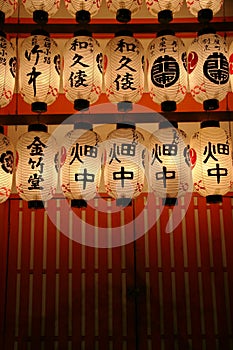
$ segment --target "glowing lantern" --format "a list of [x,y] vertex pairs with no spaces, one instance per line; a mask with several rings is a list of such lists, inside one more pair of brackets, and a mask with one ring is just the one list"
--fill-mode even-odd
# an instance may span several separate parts
[[9,138],[4,135],[4,131],[2,126],[0,126],[0,203],[2,203],[6,201],[10,195],[12,186],[13,175],[14,167],[14,157],[15,153],[13,144],[10,142]]
[[222,37],[217,34],[211,33],[207,34],[203,34],[194,39],[188,50],[188,63],[189,83],[191,95],[198,103],[203,103],[204,110],[213,110],[219,108],[219,102],[225,98],[229,90],[229,74],[228,53],[227,46]]
[[187,76],[187,57],[183,41],[174,35],[168,34],[170,31],[157,33],[159,36],[151,41],[148,47],[147,53],[148,61],[148,87],[150,95],[154,102],[161,104],[162,111],[172,111],[176,110],[176,104],[181,102],[184,98],[186,94],[188,81]]
[[14,13],[18,6],[18,0],[0,0],[0,23],[4,25],[5,19],[9,17]]
[[223,0],[186,0],[188,10],[192,13],[191,14],[198,18],[198,21],[203,23],[208,22],[212,20],[214,15],[220,10],[223,4]]
[[60,6],[60,0],[23,0],[22,2],[27,12],[31,15],[33,15],[33,19],[36,23],[41,24],[45,24],[48,22],[48,18],[54,16],[58,10]]
[[90,22],[91,17],[95,16],[99,11],[101,6],[102,0],[65,0],[65,4],[66,8],[68,11],[73,17],[76,16],[76,21],[83,24],[86,24]]
[[88,108],[90,104],[95,103],[99,98],[102,91],[102,67],[103,55],[98,42],[90,36],[79,35],[81,36],[76,36],[68,41],[65,46],[64,55],[63,85],[66,98],[70,101],[74,103],[74,107],[76,110],[80,110]]
[[15,51],[13,46],[11,42],[10,42],[5,38],[4,33],[0,33],[1,60],[0,61],[0,107],[4,107],[8,105],[12,99],[13,97],[14,90],[15,84],[16,68],[17,62]]
[[24,39],[24,40],[21,46],[20,57],[19,82],[20,92],[25,102],[32,104],[32,112],[44,112],[47,110],[47,106],[53,103],[58,96],[60,81],[60,54],[56,42],[48,36],[42,35],[34,35]]
[[230,78],[231,90],[233,93],[233,41],[232,41],[229,48],[229,68]]
[[71,200],[71,205],[80,207],[84,205],[85,207],[85,201],[87,201],[94,198],[99,189],[101,172],[102,158],[101,140],[99,135],[91,129],[91,125],[80,123],[75,126],[76,128],[68,133],[65,138],[65,142],[62,153],[64,159],[61,165],[61,186],[65,197]]
[[116,199],[119,205],[129,202],[132,198],[136,198],[143,191],[145,177],[144,164],[145,152],[144,139],[142,134],[136,130],[132,125],[122,124],[118,124],[116,129],[109,134],[105,143],[106,155],[106,161],[104,169],[104,180],[107,193],[112,197]]
[[118,0],[107,0],[107,6],[109,10],[110,11],[116,14],[116,17],[117,21],[125,23],[129,22],[131,20],[131,16],[137,13],[141,8],[142,4],[142,0],[124,0],[126,1]]
[[54,137],[47,133],[47,126],[40,124],[33,124],[28,127],[28,132],[24,133],[18,140],[16,147],[17,155],[16,185],[19,196],[24,200],[28,201],[29,208],[39,208],[43,207],[43,202],[48,200],[53,197],[57,186],[58,176],[58,148]]
[[167,23],[173,20],[173,13],[180,11],[181,7],[183,4],[183,0],[146,0],[146,2],[147,8],[152,15],[158,17],[158,21],[161,23]]
[[233,175],[232,160],[232,149],[231,140],[228,132],[220,127],[218,121],[206,121],[201,123],[201,129],[192,136],[190,143],[190,155],[193,177],[194,186],[197,192],[206,198],[208,203],[221,202],[222,198],[222,195],[226,194],[231,189]]
[[119,111],[122,107],[125,108],[132,109],[132,103],[138,102],[142,97],[144,89],[144,51],[141,43],[127,32],[127,34],[119,32],[116,36],[107,43],[104,59],[104,73],[106,94],[110,102],[118,103]]
[[149,146],[149,181],[152,191],[161,198],[162,198],[165,205],[172,205],[176,204],[178,198],[189,192],[192,192],[193,186],[191,174],[189,155],[189,147],[186,135],[183,131],[177,128],[177,123],[163,122],[159,124],[159,129],[151,135]]

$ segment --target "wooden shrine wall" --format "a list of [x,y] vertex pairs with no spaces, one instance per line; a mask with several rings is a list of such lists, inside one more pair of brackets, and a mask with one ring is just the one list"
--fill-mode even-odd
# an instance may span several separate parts
[[[225,197],[222,205],[206,205],[204,198],[194,195],[183,220],[172,233],[165,233],[165,229],[171,209],[165,208],[154,225],[150,228],[155,215],[161,208],[158,203],[144,208],[146,200],[145,195],[134,201],[133,205],[115,213],[101,212],[96,199],[94,205],[85,210],[77,209],[84,220],[87,217],[92,227],[94,240],[99,238],[97,226],[112,228],[134,220],[136,216],[144,210],[139,220],[132,230],[119,230],[119,235],[135,235],[148,231],[135,241],[115,248],[95,248],[78,243],[61,233],[50,220],[46,210],[27,210],[27,203],[13,197],[0,206],[0,318],[1,340],[0,348],[4,350],[72,349],[101,350],[174,350],[178,349],[209,350],[233,350],[233,215],[233,200]],[[63,200],[56,199],[49,202],[50,212],[55,221],[62,223],[62,218],[70,217]],[[70,219],[61,224],[70,225],[70,230],[80,230],[84,244],[87,232],[84,224],[80,223],[80,227],[74,226]],[[180,205],[177,215],[183,215],[186,206]]]

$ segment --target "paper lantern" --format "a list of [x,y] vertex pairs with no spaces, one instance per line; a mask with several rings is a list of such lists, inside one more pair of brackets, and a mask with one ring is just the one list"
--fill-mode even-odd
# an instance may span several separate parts
[[188,50],[188,57],[187,55],[188,62],[189,84],[192,97],[199,103],[203,103],[204,110],[213,110],[219,108],[219,102],[225,98],[229,90],[229,74],[228,53],[227,46],[224,40],[220,35],[212,33],[200,35],[193,40]]
[[102,0],[65,0],[65,4],[66,8],[70,14],[74,17],[76,17],[76,21],[79,23],[86,24],[90,22],[91,17],[94,17],[99,12],[102,2]]
[[16,147],[17,154],[16,185],[19,196],[28,203],[29,208],[39,208],[43,207],[43,202],[52,198],[56,190],[58,178],[58,148],[54,137],[47,132],[47,127],[42,124],[33,124],[28,127],[28,132],[24,133],[18,140]]
[[177,128],[177,123],[170,123],[166,121],[159,124],[159,129],[151,135],[149,142],[149,181],[151,189],[156,195],[163,199],[163,204],[168,205],[174,205],[179,197],[184,196],[189,192],[192,192],[193,188],[190,164],[189,155],[189,147],[185,132]]
[[172,111],[176,110],[176,104],[181,102],[186,95],[188,82],[187,75],[187,57],[185,47],[183,41],[174,35],[168,34],[165,34],[170,32],[167,31],[159,33],[159,36],[151,41],[147,49],[148,67],[148,87],[152,100],[157,103],[161,104],[162,111]]
[[26,11],[31,15],[33,16],[33,20],[37,23],[40,24],[45,24],[48,22],[48,18],[54,16],[57,12],[60,7],[60,0],[23,0],[22,2]]
[[223,4],[223,0],[186,0],[187,7],[191,14],[198,18],[199,22],[203,23],[208,22],[212,20],[214,15],[220,10]]
[[10,17],[14,13],[18,6],[18,0],[0,0],[0,23],[3,24],[4,24],[6,18]]
[[229,66],[230,82],[231,90],[233,93],[233,41],[232,41],[229,48]]
[[173,20],[173,13],[180,11],[181,7],[183,4],[183,0],[146,0],[146,4],[147,8],[152,15],[158,17],[158,21],[161,23],[167,23]]
[[4,135],[4,131],[2,126],[0,126],[0,203],[2,203],[6,201],[9,197],[11,192],[13,176],[14,166],[14,159],[15,153],[13,144],[11,142],[8,137]]
[[117,204],[128,203],[132,198],[136,198],[143,191],[145,176],[144,164],[145,156],[145,147],[143,143],[144,141],[143,135],[131,125],[123,124],[117,124],[117,129],[113,131],[109,134],[105,143],[106,155],[106,160],[104,170],[104,179],[106,191],[109,195],[117,200]]
[[25,102],[32,104],[32,112],[44,112],[47,110],[47,106],[53,103],[56,99],[58,97],[60,81],[60,63],[61,57],[56,42],[48,36],[42,35],[34,35],[25,39],[22,43],[20,53],[19,84],[20,92]]
[[66,43],[64,53],[63,87],[64,89],[66,98],[70,101],[74,103],[74,108],[77,110],[81,110],[89,107],[89,105],[95,103],[99,98],[102,91],[102,68],[103,54],[98,41],[90,36],[79,35],[71,39]]
[[[122,105],[124,109],[127,104],[130,110],[132,107],[132,103],[138,102],[142,97],[144,89],[144,51],[140,42],[128,33],[122,33],[120,32],[112,39],[108,43],[106,47],[104,59],[104,74],[106,94],[110,102],[118,103],[118,107],[120,110]],[[120,35],[122,34],[128,34],[126,35]]]
[[75,126],[75,129],[67,133],[62,151],[61,178],[61,186],[65,197],[71,200],[71,205],[80,207],[83,206],[84,202],[94,198],[99,189],[100,180],[101,174],[102,156],[101,139],[99,135],[91,129],[91,126],[80,123]]
[[194,187],[198,193],[206,198],[208,203],[215,202],[220,202],[222,198],[231,188],[233,175],[232,162],[232,146],[230,137],[227,131],[221,128],[218,121],[206,121],[201,123],[201,129],[191,137],[190,146],[190,155]]
[[12,99],[13,97],[14,90],[15,84],[16,68],[17,64],[16,54],[13,46],[11,42],[10,42],[5,38],[4,33],[0,33],[0,45],[1,49],[0,64],[0,107],[4,107],[8,105]]
[[107,0],[107,8],[116,15],[116,19],[120,22],[125,23],[129,22],[131,20],[131,16],[137,13],[141,8],[142,4],[142,0],[124,0],[126,1],[118,0]]

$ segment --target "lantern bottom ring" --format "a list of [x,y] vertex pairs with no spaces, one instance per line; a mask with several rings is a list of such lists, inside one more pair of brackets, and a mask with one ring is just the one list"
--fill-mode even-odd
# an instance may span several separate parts
[[83,199],[72,199],[71,202],[71,207],[74,208],[86,208],[87,206],[87,202]]
[[116,206],[120,206],[125,207],[132,206],[132,202],[131,198],[120,198],[116,199]]
[[205,100],[203,103],[203,109],[207,111],[214,110],[218,109],[219,107],[219,101],[216,99],[207,99],[209,100]]
[[44,204],[43,201],[35,200],[31,200],[33,201],[28,201],[28,208],[31,209],[42,209],[44,208]]
[[218,203],[222,203],[222,195],[209,195],[207,196],[206,197],[206,202],[209,204]]

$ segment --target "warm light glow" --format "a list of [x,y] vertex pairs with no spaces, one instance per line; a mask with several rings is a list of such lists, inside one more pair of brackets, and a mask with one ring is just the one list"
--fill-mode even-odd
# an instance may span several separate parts
[[223,195],[230,191],[233,177],[232,160],[232,143],[228,131],[216,126],[206,127],[202,128],[192,136],[190,143],[191,150],[190,151],[190,155],[192,168],[194,188],[200,195],[204,196]]
[[13,0],[15,1],[9,0],[0,0],[0,11],[1,11],[5,14],[5,18],[11,17],[13,13],[14,13],[18,6],[18,0]]
[[154,102],[161,104],[167,101],[171,103],[180,103],[186,95],[188,82],[187,77],[187,61],[185,47],[182,40],[173,35],[162,35],[152,40],[149,45],[147,50],[148,66],[148,87],[150,95]]
[[64,146],[62,147],[61,158],[61,184],[62,190],[66,198],[71,199],[80,199],[89,200],[94,198],[99,189],[101,170],[102,153],[100,136],[95,132],[91,130],[75,129],[66,134]]
[[142,4],[142,0],[124,0],[126,1],[118,0],[106,0],[107,7],[109,10],[117,15],[120,13],[118,12],[123,10],[123,16],[125,10],[127,11],[126,13],[127,17],[124,19],[123,17],[123,20],[119,20],[122,19],[117,17],[117,19],[121,22],[128,22],[131,20],[131,16],[136,14],[141,8]]
[[16,53],[12,43],[7,40],[2,36],[0,36],[1,57],[0,64],[0,106],[1,108],[6,106],[9,104],[13,97],[14,89],[15,85],[16,69],[17,64]]
[[232,41],[229,48],[229,66],[230,82],[231,90],[233,93],[233,41]]
[[14,167],[14,158],[15,154],[14,147],[9,138],[2,133],[0,131],[0,203],[2,203],[6,201],[10,195],[12,186],[13,175]]
[[65,46],[64,53],[63,87],[64,89],[66,98],[72,102],[79,99],[87,100],[91,104],[95,103],[99,98],[102,91],[102,68],[103,54],[98,41],[89,36],[76,36],[68,41]]
[[58,178],[58,150],[56,142],[53,136],[44,131],[30,131],[25,133],[19,138],[16,146],[17,156],[16,181],[16,185],[19,196],[26,201],[46,201],[53,197],[56,190]]
[[224,1],[222,0],[186,0],[187,8],[189,9],[190,13],[197,17],[199,11],[204,9],[208,9],[212,10],[214,16],[222,7]]
[[102,3],[102,0],[65,0],[65,4],[66,8],[71,15],[74,16],[75,16],[78,11],[82,11],[83,10],[89,12],[91,17],[95,16],[99,11]]
[[104,176],[105,188],[108,194],[115,199],[124,198],[129,198],[129,199],[137,197],[142,191],[144,186],[145,178],[144,162],[145,158],[145,148],[143,135],[135,129],[128,127],[130,128],[120,128],[113,131],[109,134],[106,141],[105,141],[106,159],[104,170]]
[[24,40],[21,46],[20,53],[19,85],[21,95],[23,96],[24,101],[30,104],[34,102],[43,102],[50,106],[56,99],[58,97],[60,81],[60,53],[56,43],[53,39],[43,35],[35,35],[29,37]]
[[[211,33],[201,35],[194,39],[188,50],[188,63],[189,83],[191,95],[197,102],[202,103],[209,100],[222,101],[226,96],[229,90],[229,75],[228,52],[225,40],[220,35]],[[214,105],[208,109],[216,109]],[[204,105],[204,109],[207,109]]]
[[106,94],[110,102],[124,102],[124,101],[136,103],[141,99],[144,91],[144,52],[143,47],[139,41],[133,37],[129,36],[117,36],[109,41],[106,47],[104,61],[104,73]]
[[37,10],[41,10],[47,12],[49,17],[53,17],[56,13],[58,10],[60,6],[60,0],[23,0],[22,3],[29,14],[33,15],[33,12]]
[[180,11],[181,8],[183,4],[183,0],[155,0],[157,1],[146,0],[146,4],[147,8],[152,15],[157,17],[157,16],[159,12],[168,10],[172,12],[173,13]]

